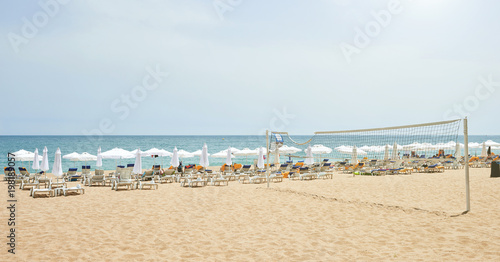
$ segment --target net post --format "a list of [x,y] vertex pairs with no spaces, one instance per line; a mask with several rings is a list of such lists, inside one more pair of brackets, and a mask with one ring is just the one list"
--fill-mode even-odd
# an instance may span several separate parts
[[469,162],[468,141],[468,120],[466,116],[464,119],[464,144],[465,164],[465,172],[466,192],[466,211],[464,212],[469,212],[470,210],[470,196],[469,175]]
[[269,150],[270,152],[269,143],[269,130],[266,130],[266,163],[267,161],[266,170],[266,175],[267,187],[268,189],[270,185],[269,180],[269,167],[270,169],[269,162]]

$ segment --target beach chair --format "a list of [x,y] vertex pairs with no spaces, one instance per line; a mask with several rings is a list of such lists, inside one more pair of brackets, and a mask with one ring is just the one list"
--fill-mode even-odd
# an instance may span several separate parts
[[311,172],[309,167],[300,167],[299,170],[298,174],[299,176],[299,180],[312,180],[316,178],[318,176]]
[[168,169],[163,171],[163,176],[159,176],[158,184],[159,182],[160,184],[164,182],[167,183],[171,183],[175,182],[176,176],[174,175],[175,171],[174,169]]
[[134,186],[135,181],[131,178],[131,171],[129,170],[122,170],[120,174],[114,179],[113,184],[111,189],[117,191],[118,191],[119,187],[125,187],[132,190]]
[[158,189],[158,185],[159,184],[155,183],[155,178],[159,179],[159,177],[160,176],[156,175],[149,181],[142,181],[140,180],[137,185],[138,189],[143,190],[145,186],[146,187],[149,189]]
[[4,181],[6,181],[8,180],[17,178],[17,173],[16,175],[15,168],[13,167],[4,167]]
[[272,174],[269,177],[269,182],[282,182],[284,177],[282,173],[280,172],[276,172]]
[[29,173],[25,167],[20,167],[17,169],[19,169],[21,176],[23,176],[25,178],[29,179],[31,181],[35,179],[35,175],[33,173],[33,175]]
[[74,192],[84,194],[85,190],[86,189],[82,188],[80,184],[78,184],[74,187],[67,188],[66,186],[65,186],[57,190],[59,196],[61,192],[61,190],[65,197],[66,195],[67,197],[67,192]]
[[202,177],[193,178],[189,177],[185,177],[180,183],[181,187],[186,187],[184,186],[193,187],[201,187],[206,186],[207,182],[207,180],[200,178]]
[[44,189],[36,188],[31,188],[30,193],[30,197],[31,195],[34,199],[36,197],[37,193],[48,193],[48,196],[55,196],[55,194],[54,190],[51,185],[50,183],[48,187],[49,188],[42,188]]
[[228,186],[228,179],[224,178],[220,175],[219,176],[215,176],[211,178],[211,185],[214,186]]
[[69,168],[67,173],[64,174],[64,175],[68,180],[70,182],[76,181],[83,176],[79,175],[77,175],[77,168]]
[[286,162],[285,164],[281,164],[278,169],[279,172],[283,172],[288,171],[288,166],[289,166]]
[[154,175],[154,170],[148,170],[144,172],[140,180],[146,181],[151,180],[153,179]]
[[66,180],[63,176],[63,178],[56,178],[56,180],[55,182],[51,179],[48,184],[49,184],[52,189],[54,189],[66,186],[67,184]]
[[23,190],[26,189],[31,189],[33,187],[39,188],[40,184],[38,180],[36,179],[33,181],[32,181],[28,178],[26,178],[21,181],[19,189]]
[[95,174],[93,176],[89,177],[88,182],[88,186],[91,186],[95,184],[99,185],[100,184],[104,186],[106,185],[105,177],[104,174],[104,170],[95,170]]
[[131,171],[132,172],[134,168],[135,164],[127,164],[125,168],[126,169]]
[[267,182],[267,178],[265,174],[266,170],[257,170],[254,174],[253,176],[249,176],[248,181],[253,184],[257,184],[265,182]]

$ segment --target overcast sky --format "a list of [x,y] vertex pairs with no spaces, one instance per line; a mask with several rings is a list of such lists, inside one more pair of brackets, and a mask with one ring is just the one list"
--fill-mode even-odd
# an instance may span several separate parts
[[271,129],[299,134],[311,134],[315,131],[355,129],[433,122],[469,116],[471,134],[500,134],[499,108],[500,86],[500,5],[500,1],[434,0],[412,1],[300,0],[275,1],[271,0],[182,0],[172,1],[146,0],[42,1],[0,1],[0,84],[3,98],[0,131],[4,135],[45,134],[80,135],[99,132],[110,135],[130,134],[183,135],[253,135]]

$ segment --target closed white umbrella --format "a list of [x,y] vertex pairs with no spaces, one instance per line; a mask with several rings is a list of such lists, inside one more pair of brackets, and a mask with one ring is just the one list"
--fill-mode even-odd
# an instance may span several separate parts
[[229,147],[226,154],[226,165],[231,166],[232,164],[232,157],[233,157],[231,153],[231,147]]
[[[487,155],[487,152],[486,143],[484,142],[483,141],[481,155],[479,156],[484,157],[488,156]],[[36,154],[36,151],[35,152]]]
[[171,166],[176,167],[178,167],[180,163],[179,162],[178,153],[177,155],[178,151],[176,147],[175,147],[173,151],[173,153],[172,158],[170,164],[171,162]]
[[357,164],[358,160],[357,162],[357,148],[358,147],[354,146],[352,151],[351,164]]
[[306,158],[304,163],[307,165],[311,165],[314,164],[313,154],[311,146],[307,146],[309,147],[305,150],[306,156]]
[[99,147],[97,153],[96,167],[102,167],[102,158],[101,151],[101,147]]
[[43,154],[43,158],[42,163],[40,169],[45,172],[49,170],[50,169],[49,166],[48,158],[47,156],[48,152],[47,147],[44,147]]
[[136,152],[135,159],[134,167],[132,172],[135,174],[142,174],[142,162],[141,153],[142,153],[139,148]]
[[206,144],[204,144],[204,145],[201,152],[200,159],[200,163],[199,163],[202,167],[207,168],[209,165],[208,153],[208,149]]
[[393,146],[392,157],[393,161],[394,160],[398,158],[398,146],[396,142],[395,142]]
[[259,151],[259,154],[257,164],[257,168],[259,169],[263,169],[265,167],[264,162],[264,151],[262,147]]
[[35,170],[41,169],[40,168],[40,162],[38,152],[38,150],[37,147],[34,153],[33,162],[32,168]]
[[456,143],[455,153],[455,157],[458,161],[461,157],[461,147],[460,143]]
[[389,158],[389,145],[386,145],[385,147],[384,156],[384,160],[388,160]]
[[56,151],[55,155],[55,159],[53,165],[52,174],[57,177],[59,177],[63,175],[62,165],[61,152],[59,148]]

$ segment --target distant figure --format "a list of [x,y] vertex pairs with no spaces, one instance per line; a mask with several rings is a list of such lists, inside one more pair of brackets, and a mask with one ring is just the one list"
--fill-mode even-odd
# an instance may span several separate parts
[[180,161],[179,164],[178,168],[178,172],[183,172],[183,168],[182,161]]

